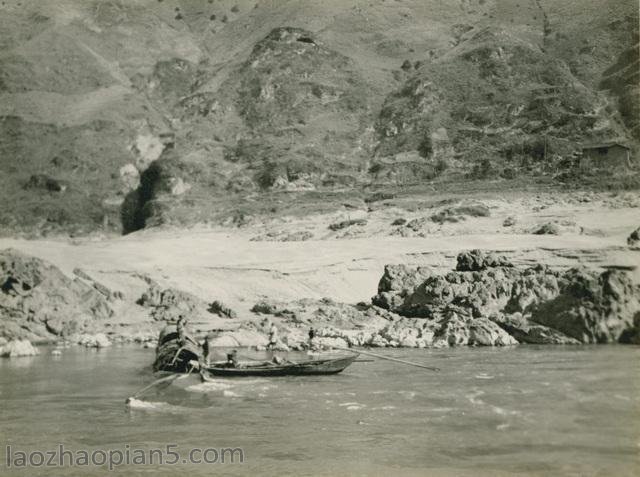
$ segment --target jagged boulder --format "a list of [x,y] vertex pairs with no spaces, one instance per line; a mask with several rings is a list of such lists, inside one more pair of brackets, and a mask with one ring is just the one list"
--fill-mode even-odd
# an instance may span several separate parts
[[15,357],[34,356],[39,354],[38,349],[33,346],[28,340],[13,340],[0,347],[0,356],[13,358]]
[[640,288],[634,284],[628,273],[618,270],[609,270],[600,274],[578,269],[571,269],[561,277],[564,283],[561,293],[553,299],[540,304],[532,314],[532,321],[555,329],[583,343],[597,343],[618,342],[621,338],[637,333],[636,315],[640,310]]
[[404,265],[386,265],[384,269],[383,275],[378,285],[378,294],[371,299],[373,304],[382,308],[393,311],[398,309],[404,304],[405,298],[413,292],[417,286],[421,284],[428,277],[432,275],[432,271],[428,268],[424,267],[412,267]]
[[0,324],[0,334],[10,338],[27,338],[33,341],[48,339],[53,335],[61,335],[78,331],[94,320],[106,320],[113,316],[114,312],[106,297],[92,286],[79,279],[71,279],[50,263],[35,257],[28,256],[14,250],[9,249],[0,251],[0,315],[4,316]]
[[111,346],[112,344],[108,337],[103,333],[98,333],[94,335],[92,334],[83,334],[76,337],[75,341],[79,344],[89,348],[102,348]]
[[470,340],[470,330],[468,324],[471,317],[465,313],[457,313],[450,310],[440,322],[440,326],[435,335],[435,342],[441,346],[443,344],[447,346],[457,346],[468,345]]
[[531,322],[530,320],[519,313],[507,315],[494,315],[490,319],[503,329],[511,336],[520,343],[537,344],[579,344],[579,341],[551,328]]
[[560,294],[562,283],[561,274],[542,265],[538,265],[534,267],[526,269],[520,273],[512,284],[511,295],[509,300],[505,307],[505,311],[509,313],[519,312],[524,313],[530,312],[540,304],[555,298]]
[[498,255],[494,253],[486,253],[480,250],[476,249],[467,252],[463,252],[458,255],[456,269],[458,271],[477,271],[484,270],[488,268],[503,267],[512,267],[512,264],[506,257]]
[[627,239],[627,243],[629,247],[636,248],[640,248],[640,227],[639,227],[633,231],[629,236]]
[[420,348],[432,345],[434,337],[434,330],[436,323],[430,320],[426,320],[413,318],[402,318],[397,320],[392,321],[370,338],[371,344],[379,346],[383,344],[386,346]]
[[469,324],[469,344],[473,345],[488,346],[506,346],[518,344],[518,341],[503,329],[495,323],[486,318],[473,319]]
[[475,317],[488,316],[503,309],[511,297],[512,285],[519,273],[513,268],[495,268],[479,272],[450,272],[445,275],[435,275],[428,278],[410,294],[406,297],[402,306],[398,307],[395,311],[405,316],[428,317],[432,316],[439,311],[452,305],[468,309]]
[[[518,341],[530,343],[572,343],[633,342],[638,339],[638,314],[640,310],[640,289],[625,271],[609,270],[602,273],[593,270],[577,269],[558,271],[541,265],[519,270],[502,258],[474,251],[458,255],[458,270],[441,275],[432,274],[426,277],[413,269],[414,276],[409,278],[410,268],[400,266],[397,280],[390,272],[397,270],[387,266],[381,284],[381,291],[374,299],[402,316],[426,318],[440,323],[435,330],[435,343],[453,345],[474,344],[513,344],[513,340],[505,337],[501,331],[505,331]],[[416,287],[416,281],[423,281]]]
[[181,314],[189,318],[205,315],[209,307],[205,301],[190,293],[173,288],[164,288],[153,282],[148,289],[141,296],[137,303],[151,309],[150,316],[157,321],[176,321]]

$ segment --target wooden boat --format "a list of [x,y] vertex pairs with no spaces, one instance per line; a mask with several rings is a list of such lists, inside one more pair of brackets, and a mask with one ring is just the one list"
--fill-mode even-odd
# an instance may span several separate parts
[[359,355],[355,353],[349,356],[313,360],[295,363],[289,362],[278,364],[271,362],[264,362],[253,364],[242,364],[238,366],[230,366],[225,363],[216,364],[203,369],[201,373],[203,380],[207,380],[214,376],[222,377],[263,376],[288,376],[311,375],[327,375],[339,373],[356,360]]
[[195,339],[187,336],[186,343],[181,345],[178,334],[174,327],[168,327],[161,331],[156,351],[156,357],[153,366],[153,371],[166,371],[178,373],[188,372],[191,367],[190,361],[198,361],[202,353],[202,349]]

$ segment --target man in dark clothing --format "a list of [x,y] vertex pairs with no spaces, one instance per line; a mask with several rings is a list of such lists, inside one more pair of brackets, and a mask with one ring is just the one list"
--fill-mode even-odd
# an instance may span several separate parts
[[238,367],[237,352],[237,350],[233,350],[232,352],[227,354],[227,361],[226,366],[229,367]]
[[180,346],[184,346],[186,343],[186,329],[187,321],[184,317],[183,315],[179,315],[179,317],[177,323],[176,328],[178,335]]

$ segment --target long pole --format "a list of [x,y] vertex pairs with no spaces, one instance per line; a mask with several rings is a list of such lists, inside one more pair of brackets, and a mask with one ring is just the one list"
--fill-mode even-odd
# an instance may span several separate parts
[[138,398],[141,395],[146,391],[151,388],[163,382],[176,379],[181,375],[175,374],[173,375],[167,376],[159,379],[150,384],[137,392],[126,400],[127,404],[132,399]]
[[375,353],[358,349],[359,350],[353,350],[349,348],[338,347],[334,346],[335,350],[336,349],[353,352],[354,353],[359,353],[372,356],[381,359],[397,362],[408,365],[422,368],[427,369],[433,371],[440,371],[440,368],[427,366],[420,364],[396,358],[389,357]]
[[194,369],[193,365],[189,370],[187,374],[173,374],[159,379],[150,384],[134,394],[134,395],[126,399],[125,403],[129,403],[132,399],[136,399],[149,389],[163,382],[172,380],[183,379],[187,377],[191,374]]

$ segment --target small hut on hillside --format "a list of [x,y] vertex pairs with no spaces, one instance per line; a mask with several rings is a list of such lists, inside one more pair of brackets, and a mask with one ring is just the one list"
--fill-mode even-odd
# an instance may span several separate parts
[[626,168],[631,166],[631,148],[627,145],[621,142],[615,141],[606,142],[584,145],[582,149],[582,168]]

